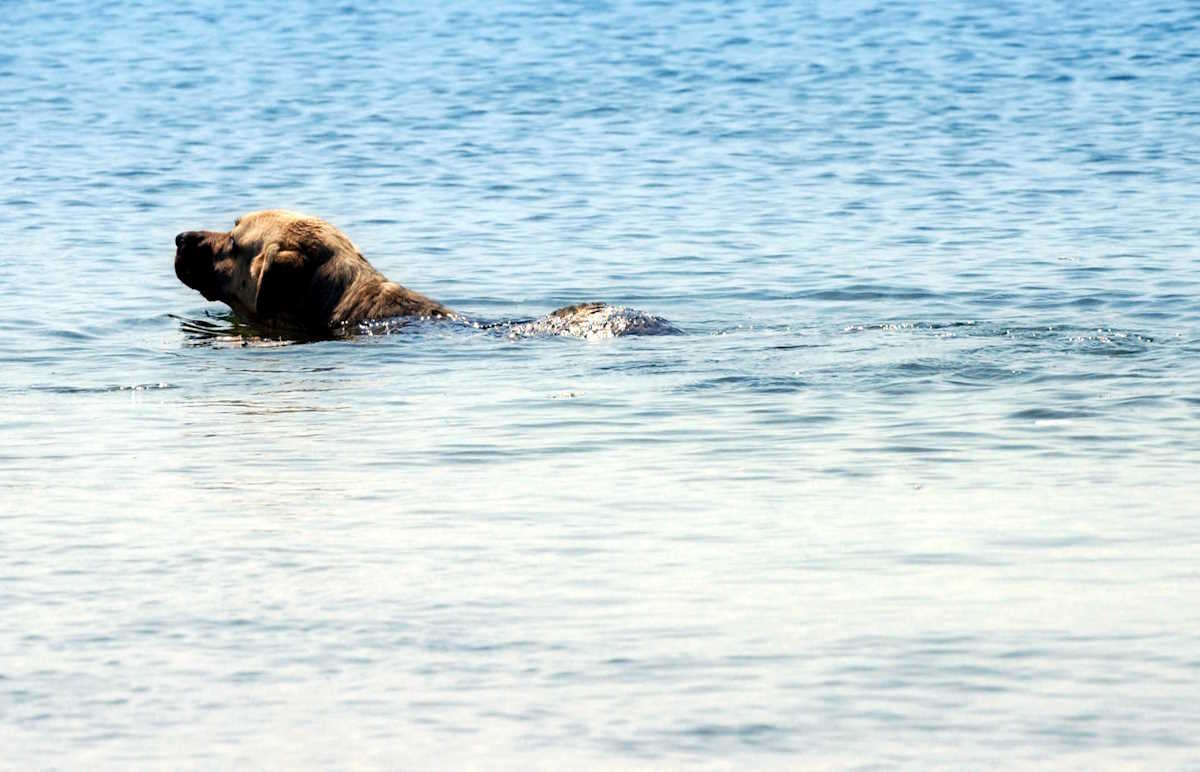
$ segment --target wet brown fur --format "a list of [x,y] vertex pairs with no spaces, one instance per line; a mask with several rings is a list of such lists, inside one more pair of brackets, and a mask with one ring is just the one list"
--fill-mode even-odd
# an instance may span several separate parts
[[175,270],[181,281],[210,299],[225,302],[241,315],[258,322],[300,327],[312,332],[331,332],[365,320],[404,316],[453,317],[453,311],[431,299],[387,279],[372,266],[344,233],[322,219],[283,210],[270,210],[251,213],[239,218],[230,232],[190,231],[176,236]]

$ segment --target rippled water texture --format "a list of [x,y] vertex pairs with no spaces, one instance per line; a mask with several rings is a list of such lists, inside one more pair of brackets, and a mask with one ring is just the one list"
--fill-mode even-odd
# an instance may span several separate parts
[[[1200,731],[1200,431],[1200,13],[1183,3],[594,3],[209,5],[185,2],[8,4],[0,66],[0,742],[13,768],[801,768],[825,766],[1167,768],[1196,764]],[[240,213],[272,206],[315,212],[344,229],[384,274],[492,326],[420,321],[371,327],[354,339],[299,343],[266,338],[174,279],[173,235],[189,228],[227,229]],[[667,318],[684,334],[591,340],[503,332],[564,304],[597,300]]]

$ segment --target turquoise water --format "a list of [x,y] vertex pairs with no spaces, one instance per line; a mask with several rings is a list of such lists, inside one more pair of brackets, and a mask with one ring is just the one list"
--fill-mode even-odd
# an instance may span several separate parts
[[[159,767],[614,768],[983,767],[1184,767],[1200,763],[1200,572],[1200,12],[1156,3],[521,3],[390,6],[316,2],[278,6],[123,3],[6,6],[0,67],[0,525],[0,741],[13,768]],[[269,206],[312,211],[341,226],[384,274],[477,319],[524,320],[574,301],[603,300],[666,316],[686,334],[592,342],[562,338],[507,339],[493,331],[430,322],[353,340],[272,346],[174,278],[174,234],[185,229],[227,229],[240,213]]]

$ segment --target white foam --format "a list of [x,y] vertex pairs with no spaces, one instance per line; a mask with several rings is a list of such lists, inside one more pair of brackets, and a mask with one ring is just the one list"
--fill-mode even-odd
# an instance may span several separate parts
[[618,306],[603,305],[596,307],[583,307],[571,313],[554,312],[530,322],[514,324],[509,328],[507,334],[510,339],[540,336],[566,336],[592,340],[603,340],[625,335],[651,335],[672,334],[680,332],[665,319],[639,310]]

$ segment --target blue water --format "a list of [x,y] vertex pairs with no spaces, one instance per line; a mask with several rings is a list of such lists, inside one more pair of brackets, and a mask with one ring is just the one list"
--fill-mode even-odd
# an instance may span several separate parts
[[[1191,3],[650,3],[204,4],[186,2],[6,4],[0,80],[0,745],[13,768],[775,768],[1186,767],[1200,762],[1200,14]],[[384,274],[477,319],[527,319],[573,301],[602,300],[665,316],[686,334],[596,341],[506,337],[456,324],[414,324],[385,335],[294,345],[263,339],[174,278],[173,236],[184,229],[227,229],[239,213],[271,206],[314,212],[340,226]]]

